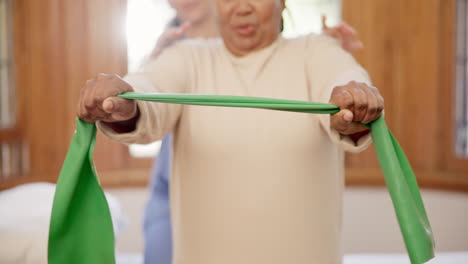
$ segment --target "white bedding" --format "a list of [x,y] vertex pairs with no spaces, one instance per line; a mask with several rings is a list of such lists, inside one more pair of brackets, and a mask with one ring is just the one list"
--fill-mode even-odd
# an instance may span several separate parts
[[[0,192],[0,264],[38,264],[47,263],[47,245],[49,225],[53,198],[55,190],[55,184],[45,183],[33,183],[23,185]],[[106,197],[109,205],[116,235],[124,228],[126,221],[118,200],[114,197],[106,193]]]
[[[46,251],[48,228],[50,217],[50,213],[55,185],[46,183],[37,183],[20,186],[16,188],[0,192],[0,246],[0,264],[35,264],[46,263]],[[404,254],[351,254],[345,256],[342,264],[410,264],[408,257]],[[435,259],[428,262],[428,264],[468,264],[468,251],[462,252],[447,252],[437,253]],[[107,195],[116,231],[121,231],[125,221],[122,210],[117,199],[109,195]],[[143,264],[143,258],[141,254],[133,254],[117,253],[117,264]]]
[[[410,264],[410,262],[407,255],[401,254],[354,254],[350,255],[345,255],[343,264]],[[468,251],[464,252],[450,252],[436,253],[436,257],[426,264],[468,264]]]
[[[342,264],[410,264],[409,260],[407,256],[403,254],[351,254],[345,256]],[[464,252],[445,252],[436,254],[436,258],[426,263],[429,264],[468,264],[468,251]],[[143,264],[143,259],[141,255],[135,254],[117,254],[117,264]]]

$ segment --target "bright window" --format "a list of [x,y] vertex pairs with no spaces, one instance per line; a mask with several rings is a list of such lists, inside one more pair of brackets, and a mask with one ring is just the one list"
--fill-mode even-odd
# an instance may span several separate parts
[[283,35],[286,37],[294,37],[312,32],[319,33],[322,27],[321,18],[322,14],[327,16],[327,23],[330,27],[339,23],[341,15],[341,0],[287,0],[286,5],[287,7],[283,14],[284,20],[284,28]]
[[128,64],[129,72],[137,69],[147,54],[151,52],[158,38],[163,32],[169,21],[173,18],[175,14],[174,10],[170,7],[167,0],[128,0],[127,8],[127,15],[126,30],[127,36]]

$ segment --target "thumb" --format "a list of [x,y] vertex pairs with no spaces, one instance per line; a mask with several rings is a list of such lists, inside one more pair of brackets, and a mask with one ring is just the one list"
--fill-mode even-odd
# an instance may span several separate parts
[[341,134],[346,135],[354,134],[362,131],[367,130],[367,128],[363,126],[363,125],[357,122],[353,122],[354,115],[351,111],[347,109],[344,109],[339,112],[331,116],[331,127]]
[[347,131],[349,131],[351,126],[355,125],[352,121],[354,117],[353,113],[349,110],[348,109],[344,109],[339,112],[331,116],[331,127],[337,131],[342,134],[346,134]]
[[326,15],[322,14],[321,16],[322,24],[322,30],[325,31],[329,28],[328,27],[326,23],[327,18]]
[[136,106],[134,100],[125,99],[123,98],[113,97],[109,97],[104,100],[102,106],[104,111],[108,113],[110,113],[112,118],[118,121],[121,121],[128,120],[134,117],[136,113]]

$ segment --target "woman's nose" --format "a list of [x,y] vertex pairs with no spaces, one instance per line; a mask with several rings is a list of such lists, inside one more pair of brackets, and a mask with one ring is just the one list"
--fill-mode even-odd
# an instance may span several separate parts
[[236,14],[239,15],[246,15],[250,14],[253,10],[252,5],[251,5],[249,0],[238,0],[237,2],[238,4],[236,10]]

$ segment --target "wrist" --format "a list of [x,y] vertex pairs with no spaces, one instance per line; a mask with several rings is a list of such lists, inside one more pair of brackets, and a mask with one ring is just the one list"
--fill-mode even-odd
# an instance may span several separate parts
[[359,139],[363,137],[364,136],[365,136],[370,133],[370,129],[366,129],[366,130],[361,131],[351,134],[348,135],[353,141],[356,145],[358,143]]
[[116,122],[107,122],[103,121],[104,124],[113,130],[117,133],[129,133],[135,130],[137,125],[137,123],[140,117],[140,112],[138,106],[137,107],[136,112],[134,117],[128,120]]

